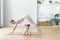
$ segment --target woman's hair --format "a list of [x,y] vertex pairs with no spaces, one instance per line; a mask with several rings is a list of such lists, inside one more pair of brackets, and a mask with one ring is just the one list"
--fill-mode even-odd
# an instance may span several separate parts
[[12,22],[14,22],[14,20],[9,21]]
[[15,20],[11,20],[10,23],[15,24]]

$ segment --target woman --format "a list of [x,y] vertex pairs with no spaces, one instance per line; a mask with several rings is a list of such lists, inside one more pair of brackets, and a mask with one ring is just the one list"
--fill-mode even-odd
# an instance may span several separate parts
[[37,27],[38,29],[39,31],[39,28],[38,28],[36,22],[35,24],[29,15],[25,15],[27,16],[23,17],[17,21],[13,20],[12,20],[9,22],[16,26],[14,28],[12,32],[13,33],[14,32],[18,24],[22,23],[24,20],[25,19],[26,19]]

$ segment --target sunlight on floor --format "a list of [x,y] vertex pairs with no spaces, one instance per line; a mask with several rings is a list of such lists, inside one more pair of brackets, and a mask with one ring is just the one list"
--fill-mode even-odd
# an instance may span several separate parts
[[9,35],[11,32],[13,28],[14,27],[10,27],[0,28],[0,40],[60,40],[60,28],[56,27],[49,27],[45,26],[47,27],[43,26],[45,27],[41,27],[42,31],[41,34],[36,33],[38,34],[33,34],[37,32],[35,32],[36,30],[36,28],[32,28],[33,32],[32,30],[32,35],[27,35],[25,36],[22,34],[24,30],[24,28],[17,27],[15,31],[12,35]]

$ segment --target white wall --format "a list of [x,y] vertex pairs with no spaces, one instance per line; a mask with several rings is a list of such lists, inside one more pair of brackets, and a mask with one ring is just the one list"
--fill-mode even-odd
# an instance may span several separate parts
[[[4,0],[4,25],[6,26],[10,26],[11,24],[10,25],[10,20],[14,19],[15,20],[21,19],[20,18],[24,15],[29,14],[34,21],[35,22],[37,22],[37,5],[36,1],[38,0]],[[25,20],[23,24],[27,23],[29,23]]]

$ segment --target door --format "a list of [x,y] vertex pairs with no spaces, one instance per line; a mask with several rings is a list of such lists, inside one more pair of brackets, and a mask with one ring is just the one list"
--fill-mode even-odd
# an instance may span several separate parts
[[1,0],[0,1],[0,27],[1,25]]

